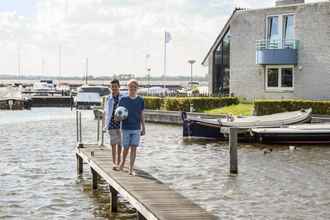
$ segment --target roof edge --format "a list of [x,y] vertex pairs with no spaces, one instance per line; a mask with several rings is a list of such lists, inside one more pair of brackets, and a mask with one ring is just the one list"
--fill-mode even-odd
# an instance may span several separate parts
[[211,53],[216,46],[219,42],[225,33],[226,33],[232,19],[236,12],[242,10],[246,10],[242,8],[235,8],[232,13],[228,20],[217,37],[215,41],[212,45],[207,54],[203,60],[201,64],[204,65],[205,65],[205,64],[209,57]]

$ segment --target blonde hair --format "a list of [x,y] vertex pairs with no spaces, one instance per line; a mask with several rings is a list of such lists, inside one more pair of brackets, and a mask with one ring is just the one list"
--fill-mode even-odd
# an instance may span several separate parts
[[128,81],[127,86],[132,85],[130,84],[135,84],[138,88],[139,85],[137,80],[133,79],[132,79]]

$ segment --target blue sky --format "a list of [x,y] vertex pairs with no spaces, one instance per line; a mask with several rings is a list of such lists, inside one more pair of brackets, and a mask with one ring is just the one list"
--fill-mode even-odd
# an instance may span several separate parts
[[[83,74],[85,57],[89,57],[89,70],[92,75],[131,73],[142,75],[146,74],[146,53],[151,55],[147,63],[151,69],[151,74],[159,75],[163,73],[163,62],[164,29],[172,34],[172,39],[167,48],[168,60],[167,75],[189,75],[190,70],[187,60],[193,59],[197,61],[194,67],[194,74],[204,75],[208,69],[201,66],[200,63],[235,7],[252,8],[270,7],[274,5],[275,0],[0,0],[0,73],[10,73],[15,74],[17,70],[18,51],[20,52],[23,74],[39,74],[41,69],[41,60],[44,60],[46,73],[56,75],[58,71],[58,53],[60,46],[62,50],[62,65],[63,75]],[[306,0],[306,2],[313,2],[318,0]]]
[[32,16],[36,14],[36,7],[37,1],[35,0],[0,0],[0,12],[11,12],[16,11],[17,15],[24,16]]

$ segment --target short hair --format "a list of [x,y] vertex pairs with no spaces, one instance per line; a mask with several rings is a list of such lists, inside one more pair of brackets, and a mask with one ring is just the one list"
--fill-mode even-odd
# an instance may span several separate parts
[[127,86],[132,85],[130,84],[135,84],[138,88],[139,85],[137,80],[133,79],[132,79],[128,81]]
[[116,85],[120,86],[120,83],[118,79],[113,79],[111,82],[111,84],[118,84]]

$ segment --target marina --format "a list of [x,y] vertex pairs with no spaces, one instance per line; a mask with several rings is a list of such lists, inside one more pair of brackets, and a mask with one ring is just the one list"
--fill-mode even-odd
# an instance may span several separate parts
[[330,219],[330,40],[330,2],[326,0],[211,1],[104,1],[2,0],[0,10],[1,49],[0,83],[0,220],[88,219],[105,220],[279,220],[326,220]]
[[[192,201],[221,219],[237,218],[242,219],[295,219],[314,218],[316,212],[319,219],[327,219],[330,214],[328,208],[330,197],[328,189],[330,181],[330,165],[329,161],[330,151],[328,147],[304,145],[293,151],[287,146],[272,146],[272,152],[264,155],[264,149],[270,149],[267,145],[238,144],[238,155],[239,174],[235,177],[230,176],[228,171],[229,149],[228,143],[203,140],[183,140],[180,126],[148,123],[147,128],[147,135],[142,139],[143,145],[138,153],[137,166]],[[136,219],[136,215],[132,206],[119,196],[118,212],[111,215],[108,184],[100,181],[97,193],[91,190],[92,177],[89,169],[85,168],[81,177],[77,176],[75,151],[76,139],[75,112],[67,108],[35,108],[30,111],[0,111],[1,120],[0,125],[2,153],[0,157],[1,177],[0,202],[1,218],[22,218],[27,212],[32,219],[57,218],[67,218]],[[83,123],[82,131],[85,143],[96,143],[96,123],[92,111],[83,111],[82,119]],[[109,144],[107,134],[103,143]]]

